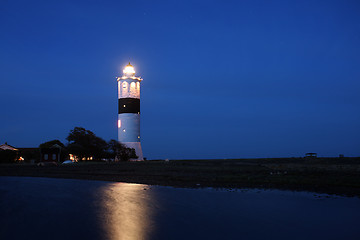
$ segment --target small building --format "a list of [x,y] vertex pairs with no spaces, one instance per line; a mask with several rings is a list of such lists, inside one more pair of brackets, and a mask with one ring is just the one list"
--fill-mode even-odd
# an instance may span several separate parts
[[62,147],[57,144],[54,144],[54,145],[48,148],[40,148],[40,162],[60,162],[61,160],[61,155]]

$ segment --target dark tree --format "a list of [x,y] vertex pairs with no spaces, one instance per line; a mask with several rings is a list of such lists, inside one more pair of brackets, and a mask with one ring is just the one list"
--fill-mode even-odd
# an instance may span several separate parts
[[99,160],[108,156],[106,151],[108,147],[106,141],[99,137],[98,137],[91,131],[81,127],[75,127],[70,133],[67,138],[69,142],[68,149],[69,153],[76,155],[80,160],[84,158],[87,159],[91,157],[95,160]]
[[117,141],[112,139],[108,143],[108,149],[111,158],[120,161],[127,161],[130,159],[134,158],[134,159],[138,158],[134,149],[132,148],[128,148],[123,144],[122,144]]
[[136,159],[139,157],[136,154],[135,149],[133,148],[125,148],[127,147],[123,148],[118,152],[117,157],[120,161],[127,161],[131,159]]
[[134,149],[128,148],[124,145],[115,140],[111,140],[107,143],[106,141],[99,137],[98,137],[91,131],[81,127],[75,127],[70,133],[67,139],[69,143],[67,148],[68,152],[76,156],[80,159],[87,159],[93,157],[94,160],[109,159],[116,159],[120,161],[127,161],[132,158],[137,158],[136,154]]

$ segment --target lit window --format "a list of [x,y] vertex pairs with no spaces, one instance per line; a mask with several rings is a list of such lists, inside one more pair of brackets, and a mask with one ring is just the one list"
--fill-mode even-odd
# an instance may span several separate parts
[[140,136],[138,136],[138,139],[140,139]]
[[118,120],[118,128],[121,128],[121,120]]
[[44,154],[44,160],[48,160],[48,154]]

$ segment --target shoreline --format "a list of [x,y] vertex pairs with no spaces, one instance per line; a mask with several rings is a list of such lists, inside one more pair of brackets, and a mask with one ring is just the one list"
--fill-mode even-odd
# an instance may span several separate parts
[[303,191],[353,197],[360,197],[360,158],[347,158],[343,159],[333,158],[311,159],[292,158],[290,159],[248,159],[226,160],[187,160],[157,161],[104,163],[88,162],[70,165],[46,166],[39,167],[35,165],[17,164],[0,164],[0,176],[11,176],[42,177],[72,179],[95,180],[153,185],[186,188],[205,188],[210,187],[214,188],[235,189],[253,188],[262,189],[274,189],[296,191]]

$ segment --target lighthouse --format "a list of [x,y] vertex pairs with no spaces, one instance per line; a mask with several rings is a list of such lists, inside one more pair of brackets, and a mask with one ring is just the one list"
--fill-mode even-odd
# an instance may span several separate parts
[[138,159],[134,160],[143,160],[143,156],[140,139],[140,83],[143,79],[135,76],[135,71],[133,66],[129,63],[129,64],[125,66],[122,76],[117,78],[118,88],[118,141],[125,145],[126,147],[130,148],[134,148]]

